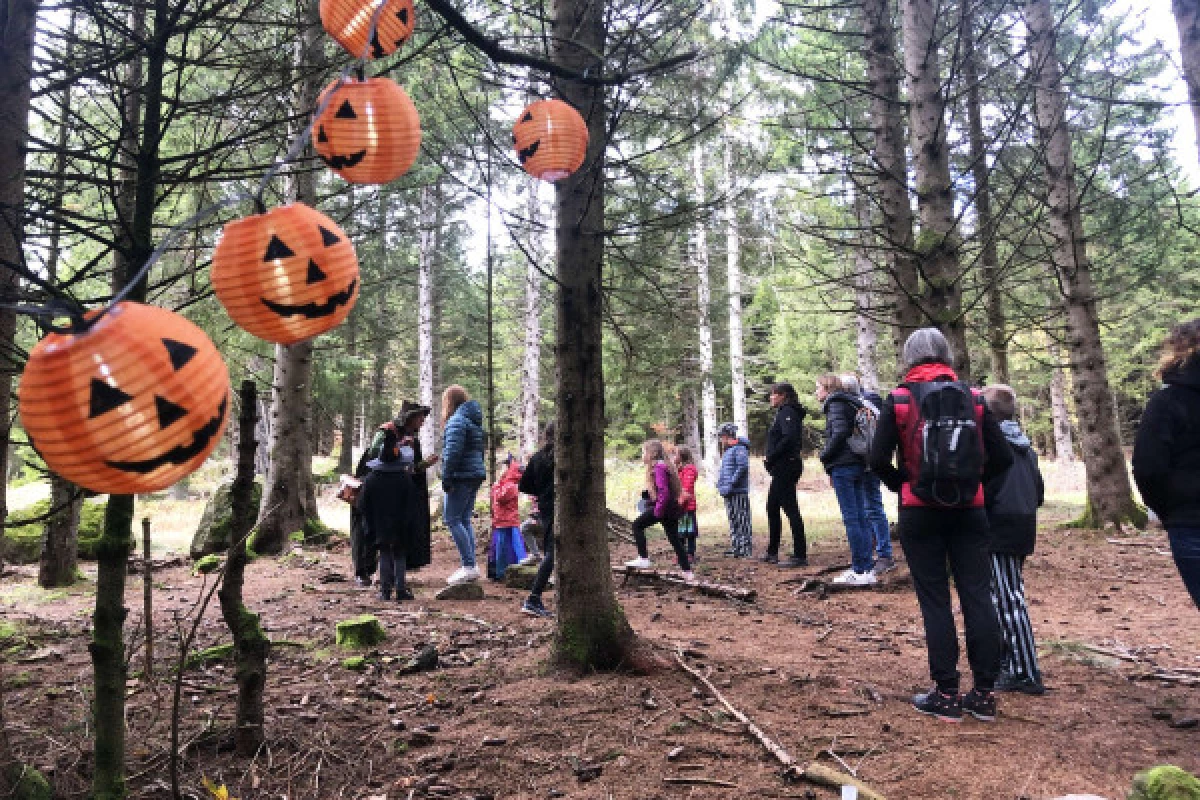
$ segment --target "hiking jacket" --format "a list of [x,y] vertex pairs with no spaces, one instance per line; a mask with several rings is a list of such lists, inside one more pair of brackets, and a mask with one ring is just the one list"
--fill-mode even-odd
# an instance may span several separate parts
[[769,473],[773,475],[778,471],[793,470],[799,474],[803,467],[803,420],[807,413],[804,407],[796,403],[785,403],[778,408],[772,424],[768,431],[767,438],[764,465]]
[[[902,442],[895,406],[896,397],[894,391],[883,403],[867,465],[891,491],[900,493],[900,507],[921,507],[927,505],[912,493],[911,482],[917,475],[911,473],[920,460],[920,453],[909,452],[910,442]],[[985,458],[980,488],[971,503],[965,507],[984,507],[983,484],[996,474],[1008,468],[1012,462],[1012,453],[992,413],[983,405],[978,421],[980,427]],[[956,373],[946,364],[931,363],[916,365],[905,376],[904,383],[916,383],[938,381],[958,381]],[[893,466],[893,458],[899,452],[900,467]],[[915,420],[916,408],[910,410]],[[938,506],[927,506],[931,508],[942,508]]]
[[719,494],[724,497],[737,494],[748,494],[749,484],[748,440],[743,437],[738,439],[736,443],[726,449],[723,455],[716,485]]
[[984,485],[985,501],[991,538],[991,552],[1017,556],[1031,555],[1035,548],[1037,511],[1044,501],[1044,487],[1038,464],[1038,456],[1016,421],[1007,420],[999,423],[1013,456],[1013,463],[1008,469],[991,477]]
[[688,464],[683,465],[679,470],[679,476],[682,489],[682,495],[680,499],[680,503],[682,511],[696,511],[697,507],[697,503],[695,493],[695,486],[698,475],[698,469],[695,464]]
[[1143,499],[1167,527],[1200,527],[1200,355],[1194,355],[1179,368],[1169,371],[1163,375],[1164,386],[1151,395],[1139,425],[1132,458],[1134,477]]
[[653,466],[652,470],[655,489],[654,516],[659,519],[677,519],[680,514],[680,505],[677,498],[671,491],[669,469],[664,462],[658,461]]
[[820,458],[827,473],[831,474],[834,468],[844,466],[865,466],[865,457],[856,454],[850,449],[848,441],[854,430],[855,417],[862,402],[855,396],[842,391],[835,391],[828,395],[823,404],[823,411],[825,418],[825,442]]
[[533,454],[518,482],[519,492],[536,497],[538,511],[545,525],[554,518],[554,450],[551,444]]
[[492,528],[499,528],[517,527],[520,525],[519,504],[519,490],[518,483],[521,476],[521,469],[517,462],[513,461],[498,481],[493,485],[491,494],[492,504]]
[[444,487],[456,484],[480,484],[486,476],[484,461],[484,434],[482,409],[477,401],[467,400],[455,411],[447,422],[443,434],[442,461],[442,480]]

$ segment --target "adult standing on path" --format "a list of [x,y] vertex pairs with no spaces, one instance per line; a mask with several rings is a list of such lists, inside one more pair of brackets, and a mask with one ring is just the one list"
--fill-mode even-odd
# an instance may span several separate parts
[[406,582],[406,570],[408,555],[414,544],[414,514],[417,498],[412,479],[416,461],[412,443],[414,436],[408,433],[398,434],[395,426],[385,430],[378,457],[367,462],[369,472],[363,482],[357,503],[365,530],[378,549],[380,565],[379,595],[382,600],[392,600],[393,588],[398,602],[415,599]]
[[471,400],[465,389],[458,385],[450,385],[442,394],[443,415],[442,481],[445,494],[444,505],[444,519],[460,555],[461,567],[448,577],[447,582],[453,584],[475,581],[480,578],[475,556],[475,537],[471,522],[477,493],[486,476],[483,454],[485,442],[482,410],[478,402]]
[[[875,546],[875,567],[874,572],[878,576],[895,569],[890,527],[882,496],[880,479],[868,467],[864,474],[863,482],[866,505],[865,513]],[[856,374],[848,373],[839,376],[843,390],[865,402],[877,417],[883,403],[882,398],[871,388],[863,388]]]
[[529,595],[522,605],[522,611],[532,616],[548,618],[554,616],[543,604],[542,595],[553,574],[555,558],[554,515],[554,422],[548,422],[542,432],[542,446],[531,458],[518,484],[519,491],[536,497],[543,533],[543,560],[536,575]]
[[1176,566],[1195,604],[1200,608],[1200,317],[1173,327],[1164,342],[1158,373],[1164,386],[1151,395],[1139,426],[1133,453],[1133,474],[1144,501],[1162,521],[1167,531]]
[[781,511],[787,516],[793,540],[793,554],[781,566],[794,567],[807,566],[807,546],[803,522],[798,505],[796,485],[803,471],[803,421],[807,411],[800,404],[794,387],[786,382],[773,384],[769,397],[770,406],[777,411],[768,433],[764,465],[771,477],[766,506],[769,537],[767,551],[762,560],[768,563],[779,563],[779,551],[782,533]]
[[838,375],[827,373],[818,378],[815,394],[825,417],[825,443],[820,458],[831,480],[839,505],[852,558],[851,568],[834,578],[833,583],[849,585],[870,585],[876,583],[873,554],[873,535],[866,516],[866,500],[864,478],[866,469],[864,456],[854,452],[850,445],[861,400],[843,390]]

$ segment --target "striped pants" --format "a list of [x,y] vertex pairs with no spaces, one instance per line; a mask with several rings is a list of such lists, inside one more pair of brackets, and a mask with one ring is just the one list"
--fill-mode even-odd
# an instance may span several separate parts
[[992,571],[992,597],[1004,638],[1003,669],[1020,679],[1042,680],[1038,665],[1036,645],[1027,608],[1022,570],[1025,557],[993,553],[991,557]]
[[724,498],[730,529],[730,539],[731,547],[734,557],[750,557],[752,553],[752,520],[747,493],[729,495]]

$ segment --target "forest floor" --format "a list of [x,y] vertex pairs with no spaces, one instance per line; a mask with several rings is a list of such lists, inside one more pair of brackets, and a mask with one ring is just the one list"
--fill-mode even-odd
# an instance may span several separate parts
[[[184,794],[203,798],[202,775],[227,786],[236,798],[597,798],[837,797],[835,790],[781,780],[778,765],[685,672],[667,665],[681,647],[731,701],[803,764],[813,760],[856,774],[888,798],[1047,798],[1076,791],[1123,799],[1135,771],[1164,762],[1200,772],[1200,727],[1200,686],[1144,679],[1155,665],[1200,675],[1200,628],[1158,531],[1138,538],[1136,545],[1108,543],[1102,535],[1055,530],[1061,510],[1052,508],[1026,573],[1048,695],[1002,695],[997,723],[944,724],[916,714],[908,704],[912,692],[929,687],[922,624],[910,586],[821,595],[799,581],[848,560],[844,537],[824,532],[811,547],[811,567],[790,571],[723,557],[724,544],[712,524],[701,542],[700,577],[758,590],[754,604],[703,596],[689,589],[616,582],[619,600],[638,635],[663,655],[664,667],[650,674],[571,674],[550,665],[554,623],[521,615],[522,592],[487,582],[484,601],[437,601],[433,596],[457,561],[448,536],[435,535],[434,565],[414,575],[417,601],[397,606],[347,582],[348,554],[344,543],[253,563],[247,573],[246,598],[276,642],[266,692],[268,745],[253,759],[239,758],[227,749],[235,692],[232,664],[216,662],[184,672],[180,730]],[[85,797],[90,773],[89,699],[92,671],[86,643],[95,583],[50,593],[36,588],[34,567],[11,568],[0,587],[0,633],[10,733],[19,755],[48,774],[60,797]],[[142,580],[130,576],[127,597],[131,671],[127,716],[129,789],[135,797],[170,797],[167,766],[173,670],[180,635],[212,580],[179,565],[155,572],[155,683],[142,675]],[[378,615],[389,635],[361,674],[345,668],[334,642],[334,623],[367,612]],[[229,640],[214,599],[194,645],[203,649]],[[442,660],[436,670],[401,676],[398,669],[418,648],[435,644]],[[672,563],[661,536],[651,544],[660,566]],[[634,555],[629,544],[613,544],[614,564]],[[724,786],[667,780],[720,781]]]

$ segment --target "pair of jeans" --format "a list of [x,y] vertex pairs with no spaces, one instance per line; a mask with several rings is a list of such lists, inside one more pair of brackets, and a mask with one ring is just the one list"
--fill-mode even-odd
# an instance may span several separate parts
[[543,529],[543,559],[535,576],[530,593],[530,599],[540,600],[543,593],[554,571],[555,557],[554,521],[552,515],[543,515],[541,522]]
[[873,533],[866,516],[866,502],[864,482],[865,468],[861,465],[845,465],[834,467],[831,471],[831,480],[840,508],[851,553],[852,569],[857,573],[869,572],[874,568],[873,547]]
[[677,528],[678,520],[671,518],[658,518],[652,510],[640,514],[638,518],[633,521],[632,529],[639,557],[648,558],[648,550],[645,529],[655,524],[661,524],[676,555],[681,570],[685,572],[690,571],[690,563],[687,552],[679,536]]
[[394,587],[398,593],[403,592],[406,587],[406,554],[403,548],[399,546],[381,545],[379,549],[379,565],[380,579],[379,586],[381,590],[389,589]]
[[1174,560],[1181,577],[1194,603],[1200,608],[1200,527],[1168,526],[1167,531]]
[[992,577],[987,516],[982,508],[946,509],[902,506],[899,513],[900,540],[910,569],[925,628],[930,675],[944,693],[958,693],[960,676],[958,670],[959,646],[952,610],[947,563],[954,580],[963,614],[968,657],[976,688],[985,691],[993,690],[1003,652],[1003,642],[992,597]]
[[781,510],[787,516],[793,540],[793,555],[797,558],[804,559],[808,555],[803,522],[798,505],[796,485],[803,467],[801,462],[793,464],[781,465],[772,476],[768,491],[766,506],[769,538],[766,554],[777,558],[781,542],[782,528]]
[[868,524],[874,538],[875,550],[877,558],[892,558],[893,554],[889,524],[882,496],[880,479],[872,471],[866,470],[863,480],[865,501],[865,511]]
[[460,483],[445,487],[444,510],[444,520],[459,551],[462,567],[474,568],[476,564],[475,555],[475,538],[471,523],[476,498],[481,482],[476,483]]

